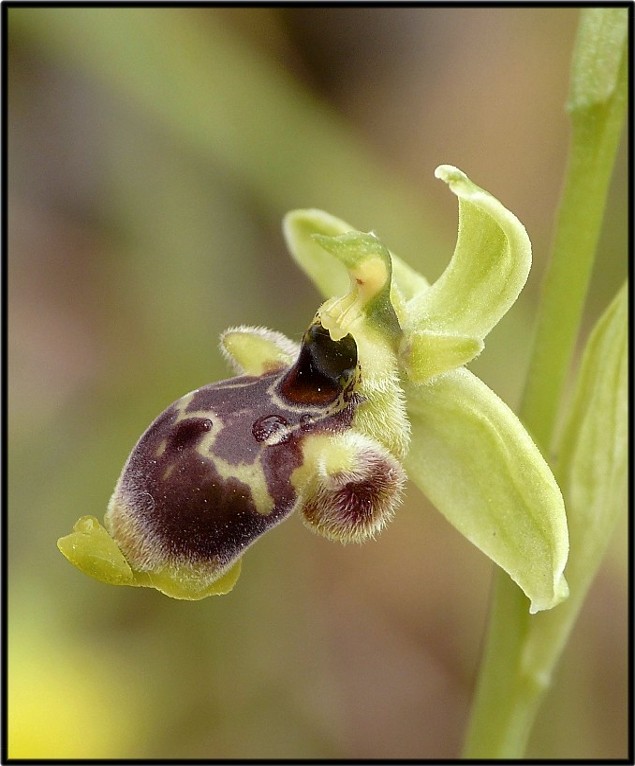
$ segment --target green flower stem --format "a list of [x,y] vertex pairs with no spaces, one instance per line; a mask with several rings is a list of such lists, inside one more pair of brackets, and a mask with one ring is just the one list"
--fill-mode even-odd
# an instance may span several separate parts
[[575,344],[602,224],[615,157],[623,129],[627,103],[627,8],[597,9],[583,10],[574,54],[570,92],[567,107],[571,115],[572,131],[567,173],[558,217],[550,267],[546,276],[531,360],[520,415],[538,445],[547,453],[551,445],[562,391]]
[[[572,68],[571,91],[568,105],[572,121],[572,136],[566,179],[557,222],[551,263],[546,277],[534,346],[520,416],[546,455],[553,439],[563,387],[578,331],[606,203],[608,188],[626,113],[627,51],[627,9],[594,9],[582,11]],[[538,710],[583,599],[584,588],[552,613],[529,616],[526,598],[504,572],[496,572],[487,641],[463,754],[469,758],[522,758]]]
[[541,692],[538,679],[525,676],[521,671],[522,650],[530,619],[536,618],[528,613],[526,597],[504,572],[496,572],[495,576],[487,639],[464,747],[463,758],[522,758],[535,715],[538,709]]

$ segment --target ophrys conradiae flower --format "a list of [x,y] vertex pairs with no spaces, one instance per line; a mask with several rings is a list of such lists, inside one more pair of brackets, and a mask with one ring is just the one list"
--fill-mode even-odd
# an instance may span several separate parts
[[522,224],[494,198],[453,167],[442,165],[436,172],[460,199],[460,226],[455,254],[443,275],[433,285],[387,250],[374,234],[364,234],[320,210],[299,210],[285,217],[285,236],[295,258],[326,296],[333,295],[319,308],[299,346],[280,334],[259,328],[238,327],[223,334],[221,347],[239,374],[235,378],[200,388],[173,403],[144,433],[123,469],[102,526],[93,516],[80,518],[73,533],[59,541],[60,550],[80,569],[108,583],[152,586],[176,598],[196,599],[230,590],[238,577],[242,554],[261,535],[297,510],[311,529],[333,540],[359,542],[374,536],[395,513],[405,481],[404,464],[413,480],[461,532],[508,572],[529,597],[531,612],[550,608],[566,596],[567,526],[561,494],[546,462],[514,413],[465,366],[484,348],[484,337],[514,303],[526,280],[531,260],[531,246]]

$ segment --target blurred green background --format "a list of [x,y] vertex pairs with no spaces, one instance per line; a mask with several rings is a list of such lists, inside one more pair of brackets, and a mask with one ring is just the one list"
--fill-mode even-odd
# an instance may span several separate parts
[[[487,612],[492,565],[442,518],[413,487],[395,521],[374,543],[346,548],[314,536],[295,517],[265,536],[245,557],[242,577],[232,595],[193,603],[173,601],[152,590],[110,587],[82,576],[59,555],[55,543],[83,513],[102,516],[121,467],[138,436],[163,408],[189,390],[230,374],[217,349],[217,334],[227,326],[243,323],[270,326],[299,340],[320,299],[285,252],[279,220],[292,207],[320,206],[363,230],[374,229],[392,249],[433,280],[450,258],[456,230],[456,200],[432,173],[441,162],[457,165],[519,216],[533,240],[536,264],[520,301],[490,336],[484,353],[471,367],[513,407],[520,398],[535,310],[565,164],[568,126],[563,106],[578,12],[575,8],[93,8],[8,8],[9,56],[9,756],[28,758],[445,758],[458,756],[470,704]],[[532,736],[528,757],[624,758],[627,745],[626,525],[623,521],[585,607]],[[621,148],[584,326],[587,333],[626,273],[626,151]]]

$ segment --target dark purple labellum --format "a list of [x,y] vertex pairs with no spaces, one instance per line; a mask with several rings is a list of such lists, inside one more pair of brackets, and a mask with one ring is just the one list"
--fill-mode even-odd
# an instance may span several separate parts
[[322,432],[337,433],[350,427],[357,403],[353,390],[357,372],[357,348],[351,335],[336,343],[320,325],[313,325],[305,336],[299,358],[290,369],[258,376],[242,376],[202,387],[172,404],[155,420],[141,438],[126,463],[106,518],[107,526],[133,568],[148,572],[168,565],[200,567],[220,573],[263,533],[289,515],[297,505],[298,495],[290,477],[302,462],[301,442],[309,435]]

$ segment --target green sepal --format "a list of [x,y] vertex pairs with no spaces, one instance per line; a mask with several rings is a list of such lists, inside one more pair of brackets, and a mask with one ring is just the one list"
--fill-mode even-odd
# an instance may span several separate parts
[[406,460],[406,467],[411,478],[452,525],[508,573],[530,599],[530,613],[552,608],[568,595],[568,587],[563,574],[568,555],[568,532],[563,499],[550,469],[517,417],[484,383],[465,369],[461,368],[441,376],[426,385],[406,385],[406,392],[412,431],[410,450]]
[[323,211],[314,209],[292,211],[286,214],[283,220],[283,231],[288,248],[294,259],[315,285],[324,298],[343,294],[348,290],[349,284],[348,272],[344,265],[314,239],[314,235],[335,236],[356,230],[344,221]]
[[463,172],[452,166],[443,165],[436,168],[435,175],[447,183],[452,191],[459,199],[459,226],[457,242],[452,259],[441,277],[427,290],[421,292],[409,302],[406,309],[408,317],[407,330],[427,330],[462,336],[484,338],[515,302],[526,281],[531,263],[531,245],[525,229],[518,219],[490,194],[473,183]]

